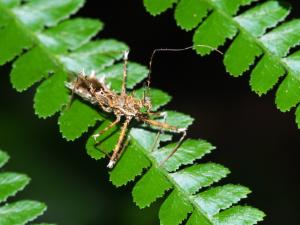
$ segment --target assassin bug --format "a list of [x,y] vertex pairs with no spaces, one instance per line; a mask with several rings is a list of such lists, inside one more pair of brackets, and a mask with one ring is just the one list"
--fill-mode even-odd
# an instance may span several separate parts
[[[124,55],[123,82],[122,80],[121,94],[119,94],[110,89],[105,82],[105,77],[97,78],[95,72],[93,72],[89,75],[85,75],[84,71],[79,74],[76,79],[66,84],[67,87],[74,93],[88,101],[99,106],[105,112],[114,114],[116,118],[113,122],[94,136],[95,140],[100,135],[104,133],[121,122],[122,117],[125,119],[122,125],[119,137],[117,143],[114,148],[113,153],[107,166],[108,168],[112,169],[120,157],[126,145],[125,143],[127,131],[130,123],[134,118],[136,120],[160,129],[153,146],[155,147],[157,141],[162,130],[168,131],[180,134],[182,135],[172,151],[162,162],[161,165],[172,156],[177,150],[186,136],[187,132],[187,128],[180,128],[171,125],[165,122],[160,122],[152,118],[155,117],[165,117],[166,115],[161,112],[153,112],[151,101],[149,94],[150,88],[150,78],[153,58],[156,52],[161,51],[182,51],[191,49],[197,46],[204,47],[213,48],[209,46],[197,45],[181,49],[157,49],[153,51],[149,64],[149,72],[147,80],[147,86],[142,99],[137,98],[132,95],[127,93],[126,88],[127,69],[128,57],[129,52],[125,50]],[[220,51],[216,50],[217,51],[222,54]]]

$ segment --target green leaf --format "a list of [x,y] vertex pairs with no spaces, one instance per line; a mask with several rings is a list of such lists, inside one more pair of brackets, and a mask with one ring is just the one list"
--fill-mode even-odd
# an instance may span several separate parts
[[[119,63],[114,65],[103,70],[96,75],[98,77],[105,77],[108,84],[110,84],[111,89],[114,90],[119,93],[121,90],[123,79],[124,66],[123,63]],[[148,70],[147,68],[136,63],[128,63],[127,72],[126,86],[128,89],[132,89],[135,85],[141,82],[148,74]],[[120,53],[122,54],[121,50]]]
[[29,183],[30,179],[25,175],[13,173],[9,173],[8,172],[4,173],[0,173],[0,202],[6,201],[6,199],[10,196],[14,196],[17,192],[21,190]]
[[300,78],[297,74],[293,74],[291,73],[286,76],[284,80],[279,87],[277,92],[276,95],[276,99],[275,99],[277,107],[283,112],[290,110],[295,105],[300,102],[300,94],[299,96],[300,90]]
[[65,1],[57,0],[50,0],[52,1],[44,0],[25,0],[26,4],[22,5],[22,7],[16,8],[13,11],[16,15],[22,22],[25,26],[34,31],[42,30],[43,26],[51,27],[56,25],[60,21],[67,18],[72,14],[76,12],[84,4],[84,0],[63,0]]
[[216,9],[218,9],[223,12],[231,16],[236,14],[241,6],[247,5],[256,0],[229,0],[231,1],[225,0],[210,0],[211,4],[214,4]]
[[38,116],[38,117],[45,118],[51,116],[62,109],[62,107],[71,101],[69,97],[69,92],[65,86],[64,83],[67,79],[67,75],[65,72],[61,71],[56,73],[42,83],[38,88],[35,95],[34,100],[34,107],[35,111]]
[[103,28],[103,23],[97,20],[88,19],[82,18],[75,18],[77,19],[72,19],[61,23],[57,26],[53,28],[49,29],[42,33],[38,34],[39,40],[44,44],[46,48],[56,53],[63,53],[68,51],[66,50],[73,50],[81,46],[86,43]]
[[280,22],[283,21],[290,12],[290,7],[286,4],[276,1],[268,1],[248,10],[244,13],[234,18],[238,23],[252,35],[256,37],[259,37],[266,33],[267,28],[271,28],[275,26]]
[[[21,54],[12,66],[11,81],[18,91],[25,90],[37,82],[45,79],[36,91],[35,100],[35,111],[41,117],[47,117],[63,109],[59,117],[59,124],[61,132],[66,139],[71,140],[78,138],[92,126],[96,125],[97,121],[102,121],[96,132],[103,129],[113,120],[113,115],[103,113],[100,107],[92,105],[88,102],[81,102],[76,98],[68,108],[69,91],[63,86],[69,75],[74,78],[79,71],[85,69],[88,75],[94,69],[99,77],[105,75],[113,88],[119,89],[122,79],[123,63],[114,64],[122,59],[124,52],[128,47],[124,44],[113,39],[89,41],[103,25],[99,22],[87,19],[73,19],[64,21],[82,5],[82,0],[65,1],[27,0],[20,5],[16,2],[8,5],[16,7],[12,9],[1,3],[0,10],[0,32],[5,32],[8,24],[15,23],[12,30],[28,38],[28,42],[7,49],[2,59],[3,63]],[[155,128],[142,124],[138,120],[131,123],[128,132],[128,144],[118,163],[110,174],[111,181],[118,186],[123,185],[141,175],[146,170],[151,167],[135,186],[133,194],[135,200],[140,207],[147,206],[169,189],[174,189],[160,209],[161,224],[168,224],[173,225],[180,224],[189,214],[193,212],[189,222],[200,222],[204,224],[215,224],[212,220],[219,221],[215,218],[208,218],[204,210],[195,201],[197,196],[193,195],[202,187],[210,185],[227,174],[227,169],[210,165],[212,171],[207,171],[199,166],[185,167],[180,171],[175,171],[181,166],[191,164],[214,148],[206,141],[195,141],[189,140],[183,143],[177,152],[161,167],[159,163],[174,149],[175,143],[159,148],[167,141],[171,141],[175,132],[166,132],[160,135],[156,144],[155,140],[160,127]],[[198,29],[195,41],[211,43],[213,47],[221,45],[229,38],[233,38],[240,28],[238,22],[230,17],[239,11],[241,5],[249,4],[251,0],[234,0],[230,1],[218,0],[206,0],[207,6],[213,12]],[[95,159],[102,158],[114,149],[120,133],[118,125],[99,137],[95,141],[92,135],[86,145],[88,153]],[[162,118],[154,118],[179,128],[186,128],[193,123],[192,117],[177,112],[167,111],[166,121]],[[128,71],[128,89],[132,88],[144,79],[148,73],[147,68],[129,62]],[[169,102],[170,97],[157,89],[150,92],[155,110]],[[156,1],[144,1],[154,13],[158,13],[172,6],[176,1]],[[28,215],[27,220],[33,219],[36,212],[34,203],[30,209],[23,207],[24,211],[17,211],[23,215],[17,217],[15,212],[9,213],[14,220]],[[185,21],[178,19],[187,27],[197,26],[205,16],[205,9],[197,16]],[[184,185],[180,177],[185,172],[190,175],[189,179],[185,178],[189,183]],[[6,205],[6,212],[16,209],[14,205]],[[260,42],[255,42],[263,50],[268,49]],[[183,6],[183,11],[178,11],[180,16],[187,13]],[[232,195],[233,200],[241,197]],[[205,35],[203,41],[201,32]],[[217,36],[217,42],[212,38]],[[219,33],[214,32],[217,27]],[[23,49],[26,53],[22,54]],[[153,181],[155,185],[153,190]]]
[[178,112],[174,111],[165,111],[167,115],[166,117],[166,121],[165,122],[171,125],[175,126],[179,128],[186,128],[192,124],[194,120],[191,116]]
[[97,120],[103,120],[103,117],[94,109],[90,106],[89,106],[78,100],[74,100],[69,108],[68,108],[62,112],[59,118],[58,122],[60,129],[61,134],[62,133],[63,137],[67,139],[68,140],[73,140],[79,137],[85,132],[87,131],[89,127],[94,126]]
[[[199,194],[195,196],[191,195],[203,187],[209,186],[213,183],[218,181],[229,173],[229,170],[221,165],[210,163],[193,166],[178,172],[167,174],[165,170],[161,170],[165,167],[152,167],[141,179],[136,185],[133,190],[133,194],[134,200],[138,206],[142,208],[149,205],[164,194],[165,188],[163,190],[159,189],[159,195],[156,188],[163,188],[162,182],[152,180],[154,171],[159,173],[159,177],[163,177],[164,173],[164,181],[167,178],[173,185],[175,189],[162,206],[160,210],[160,216],[161,224],[179,224],[187,217],[188,213],[193,212],[193,206],[197,205],[192,216],[189,220],[188,224],[213,224],[214,218],[209,218],[205,215],[203,213],[206,209],[197,204],[197,196],[205,196],[202,198],[210,197],[215,198],[216,201],[220,201],[214,209],[224,209],[231,206],[231,204],[236,203],[248,193],[249,189],[239,186],[228,185],[214,189]],[[149,137],[149,131],[143,131],[143,129],[134,128],[130,133],[130,140],[135,143],[137,142],[140,144],[141,150],[144,154],[154,156],[155,158],[154,165],[159,165],[160,160],[165,159],[160,156],[156,156],[157,152],[165,152],[161,149],[154,152],[148,151],[153,144],[150,140],[154,137]],[[206,144],[206,148],[202,149],[203,150],[198,152],[202,154],[213,146],[207,143]],[[193,160],[199,155],[188,156]],[[188,143],[192,146],[202,141],[194,141],[194,144]],[[166,162],[167,163],[172,160],[176,153]],[[226,192],[228,199],[221,195]],[[190,153],[194,153],[196,150],[190,150]],[[160,184],[153,187],[153,183]],[[128,165],[123,165],[124,169]],[[144,139],[151,139],[147,141]],[[178,168],[177,166],[174,170]]]
[[191,204],[182,197],[178,191],[174,190],[168,197],[163,204],[160,209],[159,214],[161,224],[166,225],[177,225],[181,224],[181,222],[187,218],[188,214],[192,212],[193,208]]
[[26,53],[22,57],[18,58],[14,65],[13,69],[11,73],[11,81],[15,89],[19,91],[24,91],[36,82],[48,76],[52,71],[53,73],[56,67],[53,63],[51,59],[48,55],[44,54],[43,50],[39,47],[34,47],[32,50]]
[[[10,19],[10,21],[1,29],[0,30],[0,47],[1,51],[0,58],[0,65],[4,65],[7,62],[13,59],[22,52],[23,49],[27,49],[28,48],[32,45],[32,41],[29,35],[22,30],[18,29],[18,26],[15,21]],[[0,7],[0,14],[4,13],[1,8],[1,4]],[[2,20],[0,16],[0,24],[3,19]]]
[[[230,21],[229,21],[221,14],[215,11],[198,27],[198,28],[195,33],[193,39],[194,45],[204,45],[209,46],[213,48],[217,48],[225,43],[226,39],[228,38],[230,39],[234,37],[237,31],[237,29],[234,23]],[[204,55],[208,54],[213,50],[209,48],[195,47],[196,50],[198,54]]]
[[279,78],[285,74],[285,70],[284,69],[279,63],[278,65],[275,58],[271,56],[271,55],[267,54],[262,57],[262,58],[254,69],[251,74],[250,80],[250,84],[253,91],[260,95],[267,93],[274,85],[278,82]]
[[24,224],[33,220],[40,215],[42,215],[46,208],[45,204],[34,201],[30,201],[26,200],[27,201],[20,201],[15,203],[11,203],[4,206],[0,207],[0,224],[3,225],[7,225]]
[[[131,139],[134,139],[144,150],[149,152],[153,151],[153,145],[155,141],[157,135],[157,131],[155,132],[151,131],[147,129],[137,128],[132,128],[130,131],[130,135]],[[145,127],[148,128],[148,127],[149,126]]]
[[295,53],[284,59],[284,61],[288,66],[290,69],[289,73],[285,78],[279,87],[277,92],[276,95],[276,103],[279,109],[284,112],[289,110],[300,102],[299,94],[298,94],[300,90],[299,88],[300,82],[300,69],[299,65],[300,61],[300,51],[295,52]]
[[105,68],[112,65],[115,61],[121,59],[125,50],[127,50],[127,46],[120,42],[113,40],[98,40],[96,41],[90,42],[81,47],[75,51],[67,55],[61,56],[59,58],[60,60],[67,69],[67,70],[72,71],[76,73],[80,72],[83,68],[89,74],[93,69],[97,73]]
[[170,175],[179,186],[185,191],[191,194],[194,194],[204,187],[207,187],[220,180],[228,175],[230,171],[226,168],[218,164],[212,163],[205,163],[207,164],[202,164],[194,165],[192,166]]
[[[284,112],[289,110],[300,102],[299,83],[300,70],[294,71],[295,66],[288,63],[285,58],[289,53],[291,49],[300,44],[300,20],[296,19],[284,22],[291,11],[290,5],[284,2],[273,0],[261,2],[254,0],[182,0],[176,5],[175,14],[175,20],[180,27],[186,30],[190,30],[197,27],[200,22],[199,27],[195,30],[193,38],[195,49],[200,55],[205,55],[226,43],[226,39],[232,39],[238,32],[238,35],[230,46],[225,55],[224,62],[227,71],[232,75],[236,77],[240,76],[247,70],[254,68],[251,72],[250,83],[251,89],[259,95],[265,94],[275,86],[281,76],[288,74],[280,85],[276,93],[275,103],[280,110]],[[151,1],[153,8],[161,6],[158,1]],[[250,5],[245,10],[238,14],[241,7],[246,5]],[[255,66],[255,58],[263,54],[263,56]],[[148,1],[143,3],[148,9]],[[196,45],[204,45],[209,48],[205,48]],[[277,27],[269,32],[269,28]],[[166,7],[159,12],[166,10]]]
[[296,122],[298,126],[299,129],[300,127],[300,106],[298,106],[296,111],[295,114],[296,118]]
[[[258,57],[262,52],[259,46],[245,35],[244,33],[240,33],[233,42],[227,51],[224,57],[224,63],[228,72],[235,77],[242,75],[242,73],[249,69],[250,65],[254,63],[256,57]],[[240,56],[241,52],[244,53],[242,57]]]
[[21,0],[1,0],[0,3],[1,4],[5,5],[7,8],[13,8],[19,6],[21,4]]
[[299,64],[300,60],[300,51],[296,51],[296,52],[292,54],[286,58],[283,59],[283,60],[288,66],[293,73],[297,76],[300,72],[300,68]]
[[[38,202],[25,200],[27,201],[20,201],[13,203],[6,203],[3,207],[3,204],[0,208],[0,225],[8,225],[25,224],[28,222],[33,220],[44,212],[46,208],[45,204]],[[29,177],[23,174],[14,173],[10,172],[2,172],[0,175],[0,204],[6,201],[8,197],[14,196],[15,194],[23,189],[29,183],[30,179]],[[6,153],[0,150],[0,167],[5,164],[9,157]]]
[[253,225],[260,221],[262,221],[265,215],[264,213],[257,209],[247,206],[236,206],[224,211],[214,217],[214,224],[219,225],[230,225],[234,224],[245,225]]
[[[214,147],[209,143],[203,140],[185,140],[181,145],[172,157],[163,164],[163,166],[167,171],[171,172],[177,170],[181,165],[185,165],[192,164],[196,159],[200,159],[201,158],[206,154],[210,153],[216,147]],[[159,163],[163,161],[173,150],[175,146],[175,143],[166,146],[157,151],[153,152],[153,156],[156,160]]]
[[222,210],[229,208],[232,205],[238,202],[243,198],[245,198],[250,192],[251,191],[247,188],[242,186],[228,184],[230,185],[226,185],[218,187],[212,188],[206,191],[201,193],[196,196],[195,201],[199,207],[204,210],[206,214],[210,217],[214,216]]
[[177,0],[144,0],[144,6],[146,7],[147,11],[153,15],[157,15],[163,12],[169,8],[171,8],[176,1],[177,3]]
[[[170,183],[164,175],[157,169],[153,167],[137,182],[137,183],[133,189],[132,193],[134,202],[141,208],[143,208],[147,207],[152,203],[158,198],[163,196],[167,190],[171,189],[172,187],[171,183]],[[146,195],[144,194],[147,193]]]
[[[142,153],[141,152],[136,145],[132,144],[127,147],[116,165],[110,174],[110,179],[114,185],[118,187],[126,184],[130,181],[134,180],[136,176],[141,175],[144,169],[150,167],[151,164],[147,157]],[[153,188],[151,192],[155,192],[153,190]]]
[[6,164],[9,159],[9,157],[7,153],[0,150],[0,168],[4,165]]
[[210,9],[210,5],[206,2],[201,0],[181,0],[178,4],[176,8],[175,14],[175,18],[177,23],[181,28],[186,30],[190,30],[196,27],[207,14],[209,9]]
[[12,22],[13,21],[11,17],[8,15],[7,15],[5,7],[3,7],[3,4],[2,6],[0,1],[0,13],[1,11],[0,16],[0,29],[3,29],[10,23],[8,22]]
[[295,31],[297,31],[300,29],[300,19],[290,21],[283,24],[277,28],[263,36],[261,39],[262,43],[264,44],[267,49],[277,56],[282,57],[286,56],[291,48],[296,46],[300,44],[300,33]]
[[196,210],[191,216],[187,222],[186,225],[211,225],[211,222],[209,221],[208,220],[204,215],[199,213]]

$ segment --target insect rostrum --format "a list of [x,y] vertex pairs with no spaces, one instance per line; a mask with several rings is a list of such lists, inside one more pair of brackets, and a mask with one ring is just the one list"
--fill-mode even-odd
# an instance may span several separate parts
[[168,157],[161,162],[163,163],[175,153],[186,135],[186,128],[179,128],[154,119],[165,115],[163,112],[153,112],[150,96],[147,96],[147,92],[145,91],[142,99],[137,98],[132,94],[128,94],[126,90],[127,64],[128,56],[127,50],[124,54],[124,67],[122,87],[121,93],[119,94],[112,90],[110,88],[105,82],[105,77],[97,78],[95,73],[93,72],[89,75],[85,75],[84,71],[78,74],[77,78],[66,85],[71,91],[86,100],[100,107],[105,112],[114,114],[116,118],[111,124],[94,136],[95,141],[98,136],[104,133],[121,122],[123,118],[124,120],[121,128],[121,132],[117,142],[114,148],[113,153],[107,166],[108,168],[112,168],[120,157],[126,145],[125,143],[128,126],[133,119],[158,128],[161,130],[165,130],[182,134],[181,138]]

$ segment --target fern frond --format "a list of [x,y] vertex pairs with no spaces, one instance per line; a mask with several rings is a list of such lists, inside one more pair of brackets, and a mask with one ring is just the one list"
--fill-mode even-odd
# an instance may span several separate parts
[[[23,4],[6,5],[11,1],[0,1],[0,23],[1,27],[0,32],[2,53],[0,57],[0,65],[17,57],[13,64],[13,68],[11,72],[11,81],[15,89],[19,91],[24,91],[37,82],[43,81],[37,89],[34,99],[34,106],[36,114],[40,117],[44,118],[52,115],[61,110],[63,106],[67,104],[69,100],[68,92],[64,85],[69,75],[70,71],[77,72],[83,69],[91,70],[96,68],[100,70],[113,64],[115,60],[121,58],[123,50],[127,49],[126,45],[120,42],[113,40],[105,40],[91,41],[89,40],[103,28],[103,24],[97,20],[78,18],[62,21],[78,10],[83,4],[84,0],[51,1],[40,0],[36,1],[27,1]],[[33,14],[32,11],[39,11]],[[46,30],[45,27],[51,27]]]
[[[102,23],[98,21],[89,19],[66,19],[83,4],[82,0],[53,1],[43,0],[28,0],[21,3],[15,0],[0,0],[0,37],[11,42],[7,45],[0,45],[0,49],[4,49],[0,59],[1,64],[14,59],[11,80],[14,87],[19,91],[24,91],[37,82],[43,82],[38,86],[34,99],[34,106],[36,114],[40,117],[44,118],[60,112],[58,121],[61,133],[68,140],[73,140],[79,137],[91,127],[99,126],[95,132],[104,127],[110,122],[109,114],[99,113],[91,104],[75,99],[69,107],[65,107],[69,102],[70,94],[64,85],[70,72],[77,73],[83,69],[88,71],[95,70],[98,77],[105,75],[112,88],[119,92],[121,84],[123,68],[119,61],[124,50],[129,48],[124,44],[115,40],[90,40],[102,27]],[[142,208],[148,206],[158,198],[164,196],[169,190],[171,192],[161,207],[159,215],[162,225],[176,225],[188,218],[187,224],[218,224],[222,225],[243,224],[247,225],[254,224],[263,219],[264,213],[254,208],[243,206],[232,206],[249,193],[247,188],[236,185],[227,185],[213,188],[205,189],[225,177],[229,172],[227,168],[214,163],[195,163],[215,148],[205,140],[186,140],[177,151],[163,166],[159,165],[174,147],[173,143],[165,145],[172,140],[173,134],[165,133],[159,137],[158,146],[152,151],[157,131],[143,125],[131,127],[129,134],[129,143],[124,153],[115,167],[110,173],[110,180],[117,186],[124,185],[140,176],[140,180],[136,184],[133,191],[133,198],[137,205]],[[105,158],[105,154],[113,150],[120,131],[115,127],[99,137],[96,143],[91,135],[87,142],[86,147],[88,154],[95,159]],[[134,63],[129,63],[128,70],[128,89],[132,88],[146,77],[148,72],[145,67]],[[190,116],[174,111],[167,111],[166,123],[185,129],[194,121]],[[154,109],[158,109],[170,101],[170,96],[162,91],[153,89],[151,92]],[[139,89],[133,94],[138,97],[142,96],[143,89]],[[176,1],[164,1],[161,6],[165,7]],[[163,7],[157,7],[155,12],[160,13]],[[11,33],[20,33],[18,40]],[[30,15],[29,11],[39,11],[38,13]]]
[[[229,185],[221,186],[205,190],[205,188],[227,176],[229,170],[221,165],[213,163],[207,163],[201,164],[193,163],[195,159],[200,159],[206,154],[215,148],[204,140],[186,140],[177,151],[163,166],[159,166],[161,161],[168,155],[173,148],[174,143],[151,152],[151,146],[155,137],[155,132],[139,128],[132,128],[130,134],[130,144],[127,148],[123,156],[110,174],[111,181],[117,186],[125,185],[136,177],[141,175],[145,170],[149,170],[139,180],[135,185],[132,192],[134,202],[141,208],[147,207],[157,199],[164,196],[168,191],[173,190],[161,207],[159,215],[161,223],[169,225],[181,224],[192,213],[188,220],[187,224],[236,224],[225,221],[233,221],[234,216],[241,224],[255,224],[263,219],[264,215],[262,212],[254,208],[243,206],[230,207],[246,197],[250,189],[237,185]],[[113,130],[109,138],[99,144],[98,148],[107,147],[107,142],[115,143],[119,133]],[[181,167],[189,164],[193,166]],[[175,126],[181,123],[173,123]],[[240,210],[233,210],[237,207]],[[161,139],[161,143],[166,140]]]
[[[277,108],[283,112],[290,111],[293,107],[297,107],[296,114],[296,121],[300,129],[300,79],[300,70],[298,65],[300,62],[299,51],[289,55],[290,50],[294,48],[300,44],[300,37],[299,33],[300,25],[300,20],[296,19],[285,22],[284,21],[291,11],[291,7],[286,3],[276,0],[255,2],[254,0],[236,0],[232,1],[224,0],[180,0],[176,6],[175,11],[175,19],[178,25],[185,30],[191,30],[196,28],[193,39],[194,45],[208,45],[216,48],[222,45],[229,39],[234,39],[225,54],[224,59],[224,63],[227,71],[234,77],[238,77],[244,74],[254,64],[257,58],[258,62],[250,73],[250,85],[253,91],[260,95],[266,94],[278,83],[280,83],[276,93],[275,101]],[[162,4],[157,0],[148,1],[144,0],[145,8],[153,15],[157,14],[157,6]],[[196,47],[196,51],[201,55],[209,54],[212,50]],[[159,12],[163,12],[172,6],[174,2],[169,1],[168,5],[164,5]],[[244,5],[254,5],[247,10],[243,10]]]
[[[8,198],[16,195],[17,192],[21,191],[29,184],[30,178],[23,174],[8,172],[1,172],[0,175],[0,224],[3,225],[27,224],[29,222],[34,220],[38,217],[43,214],[46,209],[46,204],[35,201],[29,200],[23,200],[12,203],[6,203]],[[8,161],[9,157],[6,153],[0,150],[0,169]]]

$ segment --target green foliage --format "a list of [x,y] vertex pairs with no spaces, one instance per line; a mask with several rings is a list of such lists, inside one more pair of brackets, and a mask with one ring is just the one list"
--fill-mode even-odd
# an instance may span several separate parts
[[[34,99],[34,106],[36,114],[40,117],[45,118],[59,113],[58,121],[61,133],[68,140],[73,140],[79,137],[90,128],[97,126],[95,133],[107,126],[113,118],[106,114],[98,112],[97,108],[86,102],[76,99],[71,104],[70,93],[63,84],[84,68],[88,73],[94,69],[98,77],[106,76],[107,80],[117,93],[120,89],[123,71],[122,64],[118,62],[127,46],[115,40],[91,40],[94,35],[103,28],[103,24],[97,20],[77,18],[68,19],[68,17],[82,6],[83,0],[52,1],[44,0],[29,0],[22,2],[15,0],[0,0],[0,39],[9,40],[9,45],[2,46],[0,41],[1,54],[0,63],[3,64],[15,58],[11,74],[11,81],[15,90],[24,91],[39,81]],[[263,219],[264,213],[254,208],[243,206],[232,206],[249,193],[249,189],[236,185],[228,185],[205,189],[225,177],[230,172],[226,167],[213,163],[200,163],[196,162],[215,148],[205,140],[186,140],[174,155],[161,166],[160,162],[174,149],[175,143],[165,144],[173,140],[173,134],[168,132],[161,134],[158,140],[157,146],[153,146],[158,131],[142,124],[133,124],[128,135],[129,141],[124,153],[115,167],[110,173],[110,180],[117,186],[125,185],[139,176],[139,180],[132,191],[133,199],[139,207],[143,208],[148,206],[158,198],[168,195],[161,207],[159,214],[161,224],[176,225],[187,219],[187,224],[217,224],[228,225],[237,224],[246,225],[254,224]],[[96,142],[91,133],[86,145],[87,153],[96,160],[103,158],[114,149],[120,130],[116,127],[98,137]],[[129,63],[128,70],[128,89],[131,89],[146,77],[148,73],[146,67],[133,63]],[[166,111],[166,122],[177,127],[186,128],[194,121],[190,116],[174,111]],[[162,91],[153,89],[151,95],[154,109],[157,110],[170,101],[170,96]],[[160,1],[161,5],[157,7],[156,1],[145,1],[147,8],[157,14],[169,7],[176,1]],[[237,30],[234,26],[228,25],[233,27],[230,31],[222,29],[226,34],[233,36]],[[131,93],[137,97],[142,97],[143,88]],[[257,48],[253,50],[247,59],[258,54]],[[236,10],[234,4],[227,6],[229,12]],[[227,25],[220,15],[216,14],[215,18],[219,18],[221,22]],[[205,33],[209,34],[213,31],[207,25]],[[190,23],[186,20],[187,26],[194,26],[195,21]],[[12,33],[18,33],[18,38],[12,37]],[[219,36],[220,42],[224,39],[221,32]],[[237,51],[233,48],[232,55]]]
[[[29,184],[30,178],[23,174],[8,172],[1,172],[0,175],[0,225],[14,225],[16,224],[21,225],[26,224],[31,221],[35,219],[39,216],[43,214],[46,209],[46,205],[42,203],[36,201],[28,200],[23,200],[12,203],[7,203],[7,199],[16,195],[16,193],[22,190]],[[9,157],[6,153],[0,150],[0,169],[8,161]]]
[[157,15],[169,8],[171,8],[173,4],[177,2],[177,0],[164,0],[158,1],[148,0],[144,0],[144,4],[147,10],[153,15]]
[[[299,51],[289,54],[292,49],[300,44],[300,37],[299,33],[300,23],[300,19],[295,19],[287,22],[283,22],[289,14],[291,10],[288,4],[278,0],[262,1],[256,4],[254,0],[220,0],[216,1],[212,0],[180,0],[177,4],[175,10],[175,19],[178,25],[185,30],[190,30],[195,29],[193,40],[195,45],[207,45],[217,48],[223,45],[229,39],[234,39],[224,56],[224,62],[227,72],[234,77],[238,77],[242,75],[252,67],[254,68],[250,72],[250,88],[260,96],[267,93],[278,83],[275,100],[278,109],[284,112],[291,110],[293,107],[297,107],[296,114],[296,121],[300,129],[300,116],[299,112],[300,104],[300,72],[298,64],[300,63]],[[148,1],[144,0],[144,4],[147,10],[153,15],[160,13],[173,6],[174,1],[167,4],[162,4],[157,0]],[[209,54],[212,50],[204,48],[196,47],[196,51],[201,55]],[[252,4],[252,7],[243,8],[243,6]],[[279,24],[278,28],[274,28]]]

